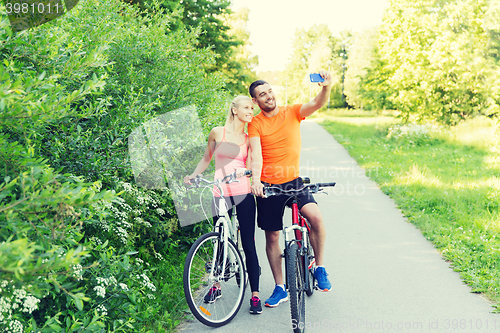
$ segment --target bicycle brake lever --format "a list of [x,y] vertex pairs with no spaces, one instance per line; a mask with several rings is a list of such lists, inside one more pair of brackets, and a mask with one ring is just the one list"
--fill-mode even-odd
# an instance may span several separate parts
[[268,198],[275,195],[275,193],[270,189],[264,189],[264,194],[263,198]]

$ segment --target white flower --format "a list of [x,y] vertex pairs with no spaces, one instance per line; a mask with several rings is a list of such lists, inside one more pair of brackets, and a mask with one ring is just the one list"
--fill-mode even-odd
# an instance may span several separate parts
[[115,285],[113,286],[117,285],[117,281],[115,277],[111,276],[108,280],[110,285]]
[[119,283],[119,287],[123,290],[126,291],[130,290],[129,289],[127,285],[123,283]]
[[82,280],[82,276],[81,276],[83,271],[83,267],[79,264],[72,266],[73,270],[74,270],[73,275],[78,281]]
[[138,280],[141,280],[142,277],[143,281],[141,281],[141,284],[145,287],[149,289],[154,292],[156,291],[156,287],[152,284],[147,276],[143,273],[144,274],[138,275],[136,276]]
[[104,287],[108,285],[108,280],[105,278],[99,277],[95,278],[97,279],[97,281],[100,285]]
[[23,312],[27,312],[31,314],[34,310],[38,308],[38,303],[41,301],[35,297],[31,295],[30,295],[25,298],[23,306],[24,307]]
[[15,296],[15,302],[20,303],[22,302],[22,299],[26,297],[26,291],[23,289],[15,289],[13,293],[13,296]]
[[18,333],[16,332],[22,333],[23,331],[23,327],[22,323],[17,320],[14,320],[9,322],[9,327],[12,331],[14,333]]
[[101,286],[95,286],[93,290],[95,290],[98,296],[103,297],[105,297],[105,288]]
[[126,244],[127,242],[128,236],[128,232],[124,229],[120,227],[115,228],[116,235],[119,236],[122,243]]
[[98,238],[94,236],[95,237],[91,237],[90,240],[94,242],[98,245],[102,245],[103,244],[101,240]]
[[102,316],[106,316],[108,314],[107,311],[107,310],[104,305],[100,304],[97,308],[98,313]]
[[161,208],[157,208],[156,210],[158,214],[163,215],[165,214],[165,211]]

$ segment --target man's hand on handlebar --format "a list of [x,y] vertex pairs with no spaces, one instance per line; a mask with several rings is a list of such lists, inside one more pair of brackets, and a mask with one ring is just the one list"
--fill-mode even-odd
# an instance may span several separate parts
[[264,185],[259,181],[253,181],[252,184],[251,189],[252,193],[256,196],[264,197],[264,189],[263,191]]

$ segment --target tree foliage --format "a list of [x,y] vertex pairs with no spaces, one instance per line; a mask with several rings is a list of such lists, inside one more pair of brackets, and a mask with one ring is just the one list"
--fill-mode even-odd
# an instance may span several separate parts
[[[378,67],[379,77],[387,77],[381,84],[388,87],[379,90],[392,93],[388,98],[406,119],[412,115],[419,119],[429,118],[451,123],[479,114],[491,116],[499,113],[498,76],[498,33],[500,32],[498,24],[498,2],[483,0],[478,1],[468,0],[464,1],[422,0],[417,1],[399,0],[392,0],[379,30],[377,48],[381,60],[374,63],[373,72]],[[364,90],[368,93],[378,90],[372,88],[374,80],[367,80],[372,87]]]
[[361,80],[365,78],[370,67],[372,67],[372,62],[375,61],[374,45],[376,33],[376,29],[371,29],[354,35],[348,58],[345,64],[347,68],[345,78],[345,93],[348,104],[357,108],[366,108],[371,103],[360,96],[360,89],[362,89]]
[[[249,44],[249,34],[246,28],[249,10],[245,8],[241,9],[237,12],[233,12],[230,7],[230,0],[215,0],[179,1],[163,0],[162,7],[172,14],[173,20],[170,24],[170,30],[175,31],[179,29],[189,29],[199,32],[195,46],[199,49],[209,49],[216,55],[215,63],[207,64],[206,68],[208,72],[221,71],[226,77],[226,88],[234,94],[245,93],[247,86],[256,78],[253,68],[258,62],[257,57],[251,55],[247,48]],[[140,0],[142,6],[152,2],[148,0]]]
[[391,98],[395,93],[394,89],[389,84],[389,80],[391,73],[386,67],[386,63],[380,57],[378,48],[374,47],[372,51],[372,58],[368,66],[364,68],[364,73],[361,73],[360,78],[358,91],[359,95],[358,95],[360,106],[368,110],[373,110],[394,109],[394,104],[392,103]]
[[312,88],[309,78],[309,73],[316,73],[320,70],[330,70],[333,77],[338,83],[332,88],[332,94],[331,98],[335,101],[334,104],[342,103],[341,89],[342,83],[342,66],[347,58],[343,56],[343,52],[348,49],[348,42],[350,34],[346,33],[339,38],[334,37],[326,25],[322,24],[320,25],[314,25],[309,29],[298,29],[295,34],[291,59],[287,65],[284,72],[284,82],[282,86],[286,86],[288,99],[287,103],[304,103],[308,101],[317,94],[317,87]]
[[251,54],[248,48],[250,44],[249,39],[250,35],[247,28],[249,9],[242,7],[239,11],[226,14],[225,19],[226,25],[230,27],[227,33],[233,39],[239,41],[239,45],[232,47],[228,52],[229,56],[226,62],[222,64],[221,72],[227,77],[226,87],[235,94],[247,94],[249,85],[257,79],[254,68],[258,63],[258,57]]
[[222,75],[215,73],[207,75],[205,64],[215,64],[214,54],[208,50],[196,48],[197,32],[184,29],[169,31],[173,18],[157,9],[147,13],[115,0],[84,0],[64,16],[47,24],[15,35],[10,29],[4,15],[0,25],[0,297],[0,331],[13,330],[44,332],[64,331],[101,332],[147,331],[153,327],[172,328],[175,323],[167,314],[180,304],[177,296],[166,293],[179,278],[171,266],[180,266],[180,254],[200,225],[179,231],[174,205],[168,190],[146,190],[135,185],[129,158],[127,140],[133,130],[159,115],[187,105],[196,105],[206,130],[223,120],[227,96]]
[[230,37],[228,33],[231,27],[224,23],[224,15],[228,15],[231,13],[229,0],[198,0],[194,1],[186,0],[177,1],[171,0],[163,0],[162,6],[172,12],[176,12],[180,13],[178,19],[173,21],[170,25],[170,30],[175,31],[181,29],[199,29],[199,35],[195,44],[197,48],[202,49],[210,48],[217,56],[216,63],[209,69],[214,70],[220,69],[230,58],[230,49],[240,44],[241,42]]

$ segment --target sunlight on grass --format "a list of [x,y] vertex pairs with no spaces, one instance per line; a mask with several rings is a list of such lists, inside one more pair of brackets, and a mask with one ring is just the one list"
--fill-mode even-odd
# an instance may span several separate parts
[[[495,169],[499,169],[500,171],[500,155],[495,156],[493,155],[489,155],[484,158],[484,163],[487,169],[488,168]],[[500,151],[491,151],[494,152],[500,152]]]
[[498,146],[500,143],[500,130],[498,121],[493,120],[485,117],[477,117],[458,124],[458,125],[451,128],[448,135],[448,139],[451,141],[470,146],[474,146],[480,148],[487,149]]
[[453,182],[452,186],[451,187],[455,189],[462,189],[466,188],[470,189],[485,188],[491,187],[491,188],[496,190],[500,190],[500,178],[496,177],[492,177],[482,180],[475,181],[459,182]]
[[394,183],[399,184],[419,184],[427,186],[439,187],[441,188],[445,185],[439,178],[435,176],[431,173],[430,169],[425,166],[420,168],[417,164],[413,164],[404,176],[399,176],[394,179]]
[[369,111],[345,109],[330,109],[328,110],[322,111],[314,113],[309,119],[320,123],[325,120],[336,121],[351,124],[358,126],[369,124],[384,125],[382,126],[393,124],[400,123],[400,120],[396,118],[398,111],[389,111],[391,110],[377,112],[375,111]]
[[322,114],[310,119],[317,122],[321,122],[327,120],[345,123],[357,126],[372,125],[379,125],[384,126],[394,124],[401,122],[399,120],[393,117],[388,116],[368,117],[359,117],[361,118],[352,117],[338,116],[326,114]]

